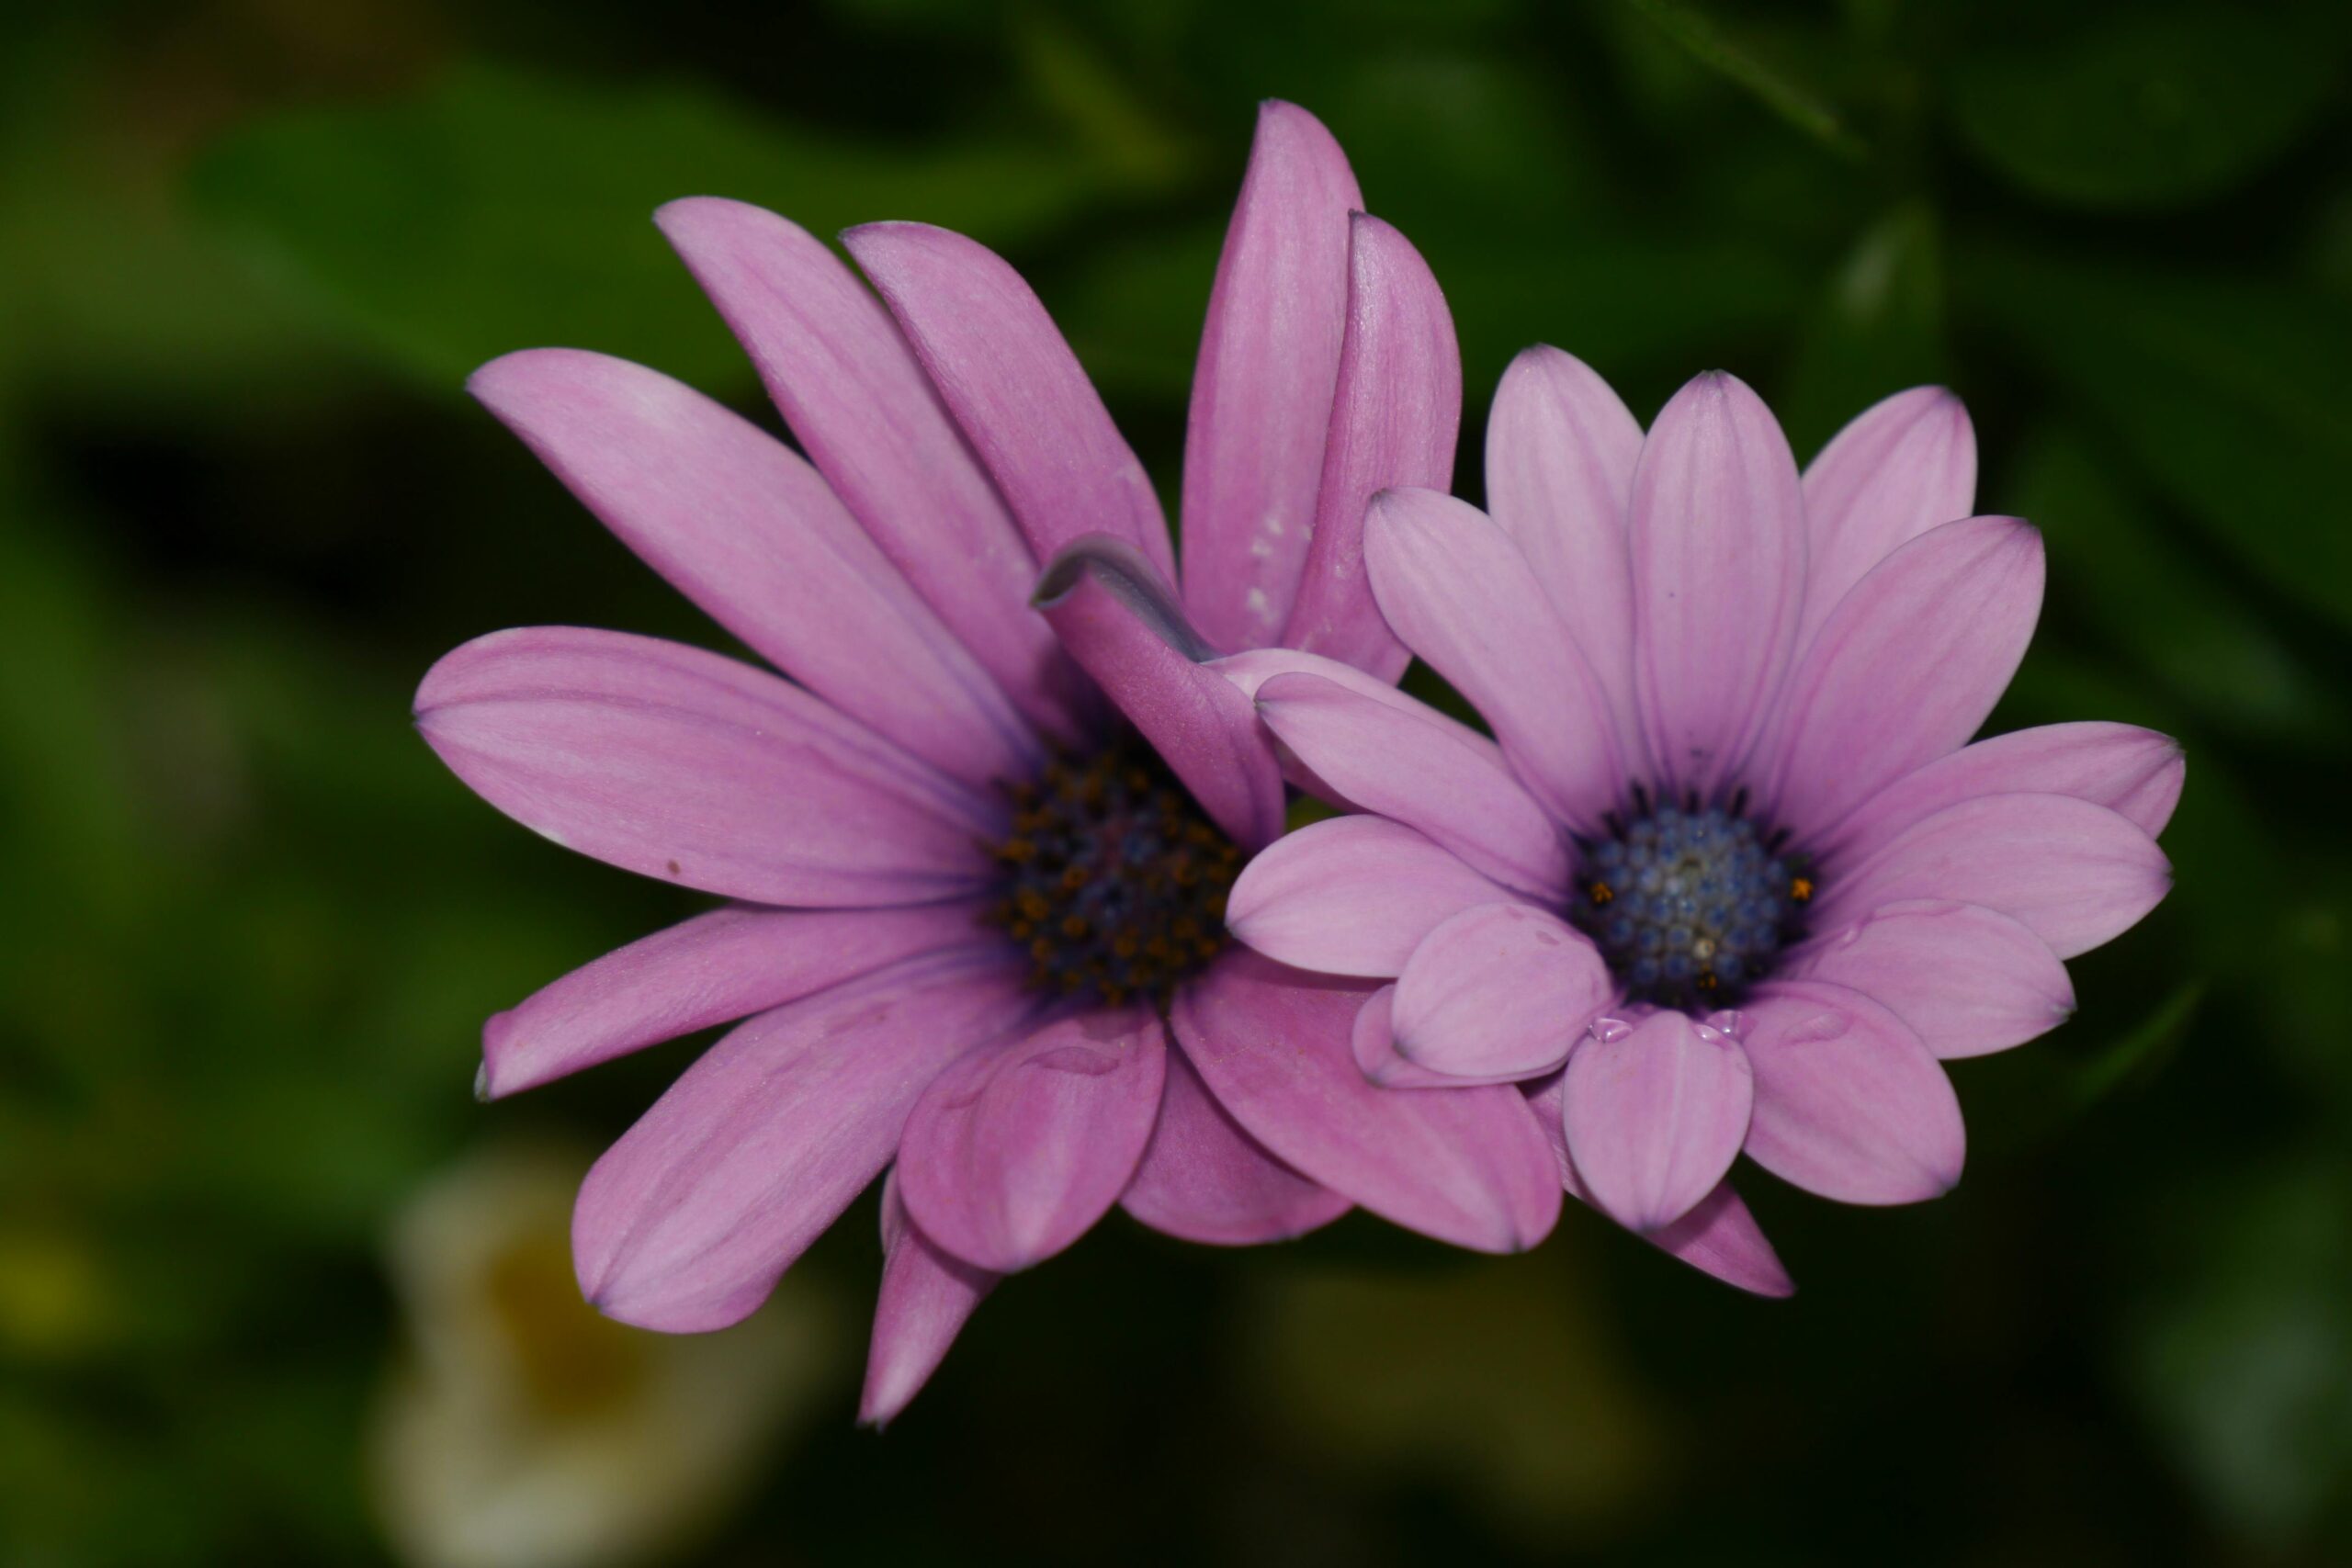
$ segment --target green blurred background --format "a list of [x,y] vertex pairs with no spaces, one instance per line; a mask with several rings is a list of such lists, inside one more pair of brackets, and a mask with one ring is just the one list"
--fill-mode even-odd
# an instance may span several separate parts
[[[27,0],[0,23],[0,1564],[1144,1561],[2058,1563],[2352,1562],[2352,1045],[2346,1021],[2352,613],[2352,15],[2341,5],[1453,0],[1130,0],[1096,8],[862,0],[717,11],[526,0],[210,0],[177,5]],[[469,1098],[481,1016],[692,905],[512,829],[441,771],[405,722],[413,682],[451,644],[506,624],[568,621],[717,640],[460,393],[465,371],[507,348],[568,343],[642,358],[752,411],[753,378],[646,220],[675,195],[740,196],[826,231],[869,218],[922,217],[976,233],[1033,278],[1162,482],[1176,475],[1192,351],[1259,97],[1303,102],[1339,132],[1373,206],[1422,245],[1459,319],[1469,389],[1460,488],[1475,499],[1486,396],[1512,352],[1540,338],[1596,364],[1645,417],[1690,372],[1725,366],[1775,401],[1802,456],[1871,398],[1932,378],[1965,395],[1984,442],[1983,507],[2032,516],[2052,563],[2043,630],[1996,725],[2117,716],[2182,735],[2191,758],[2170,902],[2076,970],[2083,1012],[2043,1043],[1956,1068],[1974,1145],[1962,1188],[1921,1209],[1852,1211],[1749,1182],[1802,1293],[1760,1303],[1679,1269],[1580,1210],[1532,1258],[1476,1260],[1355,1218],[1292,1247],[1234,1256],[1168,1244],[1121,1220],[989,1302],[910,1415],[879,1438],[851,1425],[878,1251],[869,1197],[745,1330],[684,1346],[606,1326],[571,1297],[561,1252],[565,1187],[696,1048],[687,1042],[491,1109]]]

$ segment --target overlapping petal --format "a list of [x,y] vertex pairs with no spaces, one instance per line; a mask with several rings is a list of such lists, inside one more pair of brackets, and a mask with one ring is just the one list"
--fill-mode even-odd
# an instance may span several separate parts
[[1453,326],[1442,292],[1419,254],[1392,226],[1359,213],[1351,221],[1349,316],[1318,491],[1314,534],[1283,644],[1352,664],[1392,682],[1403,673],[1410,657],[1385,620],[1365,575],[1363,530],[1366,506],[1379,491],[1395,487],[1448,488],[1451,481],[1461,402],[1461,373]]
[[1756,1089],[1745,1152],[1778,1177],[1826,1198],[1859,1204],[1903,1204],[1939,1196],[1959,1181],[1966,1138],[1957,1099],[1939,1064],[1914,1032],[1889,1010],[1858,991],[1815,979],[1768,984],[1745,1006],[1738,1039],[1753,1069]]
[[1950,1059],[1999,1052],[2032,1039],[2064,1021],[2075,1009],[2075,992],[2063,963],[2030,928],[1991,908],[1947,900],[1923,899],[1890,903],[1797,951],[1783,970],[1790,977],[1823,979],[1867,994],[1901,1018],[1939,1058]]
[[975,784],[1028,771],[1041,757],[1034,734],[1003,694],[891,564],[808,463],[741,417],[662,374],[607,355],[548,348],[509,355],[476,371],[469,389],[526,442],[585,505],[656,570],[781,670],[910,753]]
[[1503,1085],[1422,1094],[1384,1090],[1364,1080],[1350,1045],[1353,1020],[1370,987],[1289,970],[1252,953],[1234,953],[1178,996],[1170,1021],[1211,1092],[1243,1127],[1291,1167],[1385,1218],[1456,1245],[1489,1252],[1521,1251],[1541,1240],[1556,1220],[1562,1190],[1542,1132],[1521,1094]]
[[1757,739],[1792,655],[1805,585],[1807,544],[1797,468],[1779,424],[1756,393],[1734,377],[1714,371],[1688,383],[1662,410],[1644,443],[1629,502],[1629,552],[1633,586],[1635,694],[1658,785],[1707,793],[1733,775]]
[[1487,904],[1511,901],[1512,895],[1415,829],[1380,818],[1354,817],[1311,824],[1276,841],[1247,865],[1227,899],[1228,928],[1245,943],[1283,963],[1328,974],[1387,978],[1399,975],[1418,943],[1448,917]]
[[1391,1024],[1398,1055],[1430,1071],[1474,1081],[1509,1081],[1539,1076],[1564,1062],[1590,1022],[1614,998],[1615,987],[1600,954],[1584,936],[1547,911],[1520,903],[1479,905],[1444,920],[1415,947],[1397,982]]
[[2169,863],[2147,834],[2117,812],[2069,795],[2010,794],[1977,797],[1928,817],[1830,882],[1815,918],[1825,929],[1835,929],[1887,904],[1911,899],[1946,899],[1984,906],[2020,921],[2063,959],[2097,947],[2132,926],[2162,899],[2172,885]]
[[990,869],[978,842],[1001,823],[997,807],[782,680],[720,656],[656,639],[572,628],[520,628],[480,637],[444,657],[424,678],[416,697],[417,726],[444,762],[493,806],[558,843],[637,873],[757,903],[862,908],[935,901],[976,893]]
[[756,1308],[782,1272],[889,1161],[916,1096],[949,1062],[1017,1027],[1035,1005],[1002,953],[984,949],[929,957],[893,966],[749,1021],[713,1045],[597,1162],[583,1183],[573,1219],[573,1252],[582,1292],[610,1316],[641,1326],[680,1333],[725,1327]]
[[819,910],[733,906],[701,915],[619,948],[550,984],[485,1022],[479,1094],[493,1099],[528,1089],[642,1047],[750,1016],[921,953],[969,943],[978,915],[969,904],[949,903],[899,908]]
[[1808,579],[1799,643],[1801,649],[1854,584],[1905,542],[1936,526],[1973,514],[1977,459],[1973,427],[1962,401],[1940,387],[1920,387],[1893,395],[1860,413],[1832,438],[1803,473],[1803,492],[1809,535]]
[[907,1216],[894,1169],[886,1178],[882,1200],[882,1235],[885,1260],[859,1410],[860,1422],[879,1427],[896,1417],[927,1382],[970,1316],[1001,1277],[966,1262],[939,1247]]
[[1613,806],[1626,785],[1607,698],[1518,548],[1490,520],[1464,502],[1431,491],[1390,491],[1376,498],[1366,524],[1367,560],[1381,609],[1408,646],[1467,697],[1487,720],[1517,774],[1559,821],[1589,829]]
[[1486,875],[1536,897],[1563,896],[1571,868],[1567,839],[1521,784],[1491,742],[1475,744],[1460,724],[1387,687],[1376,697],[1317,675],[1301,672],[1277,675],[1258,685],[1256,709],[1267,728],[1339,801],[1418,829]]
[[1271,842],[1282,829],[1283,807],[1280,771],[1247,698],[1230,682],[1203,662],[1210,651],[1186,621],[1170,586],[1135,549],[1105,536],[1079,539],[1053,559],[1038,583],[1035,602],[1065,647],[1152,745],[1213,819],[1245,851]]
[[1637,1023],[1599,1027],[1577,1044],[1561,1080],[1564,1128],[1573,1166],[1596,1203],[1628,1228],[1647,1235],[1684,1217],[1723,1182],[1747,1134],[1756,1084],[1746,1055],[1731,1039],[1677,1010],[1654,1011]]
[[1210,1245],[1244,1246],[1290,1239],[1330,1223],[1352,1206],[1347,1198],[1317,1184],[1283,1163],[1247,1133],[1210,1092],[1178,1043],[1168,1045],[1165,1084],[1157,1122],[1135,1174],[1120,1202],[1138,1221],[1172,1236]]
[[1251,155],[1220,260],[1194,372],[1184,460],[1182,590],[1186,610],[1210,643],[1227,650],[1259,647],[1276,639],[1290,614],[1313,535],[1348,315],[1351,214],[1363,204],[1342,150],[1318,120],[1295,105],[1272,100],[1261,107]]
[[829,247],[785,218],[741,202],[693,197],[662,207],[655,220],[734,333],[810,460],[873,541],[1035,727],[1065,743],[1078,738],[1090,702],[1082,685],[1042,623],[1007,609],[1026,598],[1038,561],[887,310]]
[[1573,637],[1609,702],[1622,751],[1630,763],[1643,755],[1634,690],[1632,582],[1626,527],[1633,479],[1644,439],[1640,425],[1603,378],[1579,360],[1555,348],[1539,345],[1523,351],[1506,371],[1497,389],[1487,432],[1485,475],[1488,513],[1513,540]]
[[1166,524],[1149,479],[1042,303],[1012,267],[976,241],[943,229],[914,222],[882,222],[850,230],[842,241],[888,303],[944,403],[992,478],[1042,561],[1084,534],[1107,533],[1138,548],[1164,577],[1175,576]]
[[1804,840],[1887,784],[1962,746],[1983,724],[2021,662],[2041,609],[2044,561],[2039,533],[2014,518],[1989,516],[1943,524],[1896,549],[1857,582],[1825,622],[1792,674],[1776,736],[1756,773],[1774,780],[1767,794],[1771,819]]
[[1160,1104],[1165,1056],[1161,1023],[1148,1007],[1084,1011],[1055,1021],[1026,1035],[972,1051],[935,1077],[910,1112],[899,1144],[898,1172],[908,1211],[928,1236],[965,1261],[1001,1274],[1024,1269],[1069,1247],[1114,1205],[1136,1171]]

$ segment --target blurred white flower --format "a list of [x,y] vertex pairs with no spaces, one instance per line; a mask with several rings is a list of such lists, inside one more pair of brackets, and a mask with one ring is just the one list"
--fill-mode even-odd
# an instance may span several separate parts
[[538,1143],[488,1148],[447,1169],[416,1193],[391,1225],[388,1265],[405,1320],[407,1352],[382,1391],[368,1447],[369,1480],[379,1512],[398,1555],[418,1568],[616,1568],[674,1551],[736,1501],[839,1368],[855,1363],[843,1316],[814,1282],[788,1277],[763,1312],[723,1333],[680,1337],[650,1334],[606,1320],[582,1300],[571,1264],[571,1206],[587,1161],[583,1154]]

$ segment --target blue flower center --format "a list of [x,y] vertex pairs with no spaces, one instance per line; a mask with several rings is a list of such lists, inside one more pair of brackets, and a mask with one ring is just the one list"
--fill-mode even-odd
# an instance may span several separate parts
[[1012,833],[991,850],[1003,875],[999,897],[982,917],[1021,946],[1030,961],[1029,984],[1038,991],[1117,1006],[1140,996],[1165,1001],[1177,985],[1200,970],[1226,946],[1225,903],[1243,861],[1238,847],[1212,822],[1149,747],[1129,735],[1090,755],[1057,757],[1036,778],[1007,786],[1012,808]]
[[1767,976],[1781,951],[1803,934],[1805,908],[1815,895],[1815,882],[1801,861],[1776,852],[1779,836],[1734,808],[1650,804],[1637,795],[1634,811],[1611,817],[1611,835],[1582,844],[1577,888],[1566,917],[1593,940],[1631,999],[1700,1012],[1729,1005],[1748,986]]

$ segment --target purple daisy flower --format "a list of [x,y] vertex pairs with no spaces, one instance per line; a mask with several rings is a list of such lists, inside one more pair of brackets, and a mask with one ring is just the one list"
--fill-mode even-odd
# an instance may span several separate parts
[[1521,1095],[1496,1087],[1430,1098],[1382,1095],[1354,1072],[1347,1032],[1367,987],[1291,972],[1225,942],[1224,898],[1239,864],[1283,829],[1283,784],[1248,698],[1203,660],[1279,642],[1385,685],[1408,662],[1363,578],[1360,526],[1380,488],[1448,480],[1461,392],[1451,319],[1427,267],[1396,231],[1366,216],[1340,148],[1304,110],[1265,106],[1209,310],[1190,416],[1182,590],[1155,491],[1041,304],[1007,264],[967,238],[912,223],[872,224],[845,237],[880,300],[824,245],[776,215],[715,198],[674,202],[657,220],[749,353],[807,457],[656,371],[582,351],[526,351],[482,367],[470,388],[635,552],[791,681],[708,651],[618,633],[556,627],[497,632],[446,656],[421,684],[416,718],[435,752],[488,802],[563,846],[731,901],[562,977],[485,1026],[481,1093],[501,1097],[652,1043],[740,1019],[602,1158],[582,1185],[572,1235],[581,1287],[609,1315],[673,1332],[733,1324],[886,1166],[885,1262],[863,1415],[885,1420],[913,1396],[995,1279],[1066,1248],[1115,1204],[1170,1235],[1227,1245],[1288,1238],[1356,1204],[1449,1241],[1500,1251],[1541,1237],[1561,1203],[1544,1135]]
[[1392,980],[1361,1010],[1352,1043],[1366,1077],[1396,1088],[1522,1082],[1547,1122],[1567,1190],[1660,1245],[1750,1291],[1784,1294],[1790,1281],[1725,1177],[1738,1153],[1800,1188],[1854,1204],[1906,1203],[1947,1191],[1963,1164],[1962,1116],[1940,1061],[2010,1048],[2062,1022],[2075,1004],[2064,961],[2128,930],[2169,891],[2169,866],[2155,844],[2185,777],[2180,748],[2167,737],[2117,723],[2059,724],[1970,743],[2023,659],[2043,592],[2040,536],[2018,519],[1974,515],[1973,430],[1958,400],[1932,387],[1894,395],[1850,423],[1802,476],[1770,410],[1736,378],[1702,375],[1672,398],[1646,435],[1602,378],[1565,353],[1539,347],[1521,355],[1498,388],[1486,453],[1491,516],[1430,490],[1396,490],[1376,498],[1364,531],[1370,581],[1392,627],[1486,716],[1495,741],[1329,660],[1271,650],[1227,661],[1304,776],[1362,813],[1306,828],[1250,863],[1229,900],[1234,933],[1272,959],[1336,975]]

